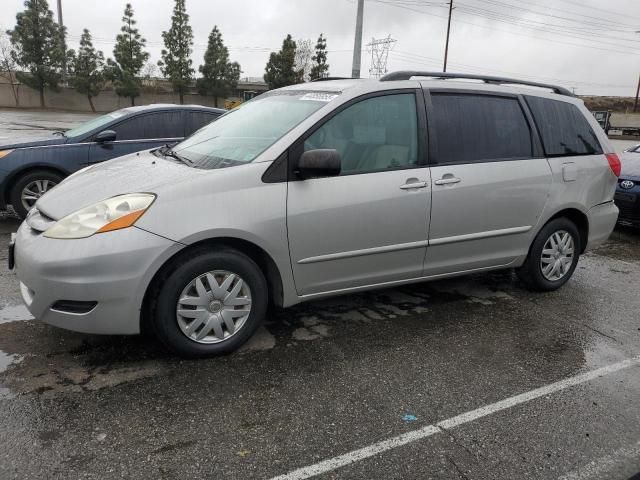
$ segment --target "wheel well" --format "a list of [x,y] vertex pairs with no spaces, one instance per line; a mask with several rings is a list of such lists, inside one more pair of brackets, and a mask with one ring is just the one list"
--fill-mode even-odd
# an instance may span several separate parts
[[32,166],[16,172],[12,175],[7,182],[4,192],[4,199],[6,204],[10,204],[11,200],[10,198],[12,189],[17,181],[26,175],[30,174],[37,171],[44,171],[49,172],[60,175],[64,178],[68,176],[68,173],[60,169],[54,167],[48,166]]
[[580,237],[581,254],[585,251],[588,241],[589,225],[587,216],[579,210],[571,208],[572,209],[566,209],[559,212],[549,219],[549,221],[562,217],[567,218],[575,224],[578,230]]
[[166,261],[153,277],[146,290],[143,300],[141,311],[141,332],[150,332],[150,322],[154,307],[153,301],[162,283],[166,279],[173,269],[173,265],[185,257],[190,257],[198,250],[207,250],[224,247],[234,249],[243,253],[252,259],[259,267],[265,276],[269,290],[269,302],[277,306],[283,306],[283,288],[281,275],[275,262],[265,250],[251,242],[237,238],[227,237],[221,237],[201,241],[190,245],[178,252]]

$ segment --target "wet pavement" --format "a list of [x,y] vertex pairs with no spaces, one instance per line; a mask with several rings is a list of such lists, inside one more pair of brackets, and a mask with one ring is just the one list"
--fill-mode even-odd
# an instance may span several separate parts
[[[15,275],[6,269],[6,251],[0,248],[0,479],[96,478],[229,479],[270,478],[290,474],[287,478],[366,479],[487,479],[506,478],[627,479],[640,472],[640,232],[618,229],[607,244],[582,258],[571,282],[557,292],[543,294],[526,291],[510,271],[479,275],[335,298],[270,313],[267,323],[241,352],[220,358],[188,362],[165,353],[152,338],[87,336],[57,329],[33,320],[21,303]],[[20,124],[33,135],[76,123],[82,116],[0,111],[0,141],[7,136],[6,123]],[[19,223],[10,214],[0,217],[0,245],[6,245]]]
[[70,129],[97,116],[96,114],[75,113],[54,111],[24,110],[12,109],[0,109],[0,145],[4,144],[13,143],[22,139],[27,140],[32,140],[46,138],[57,131]]
[[560,291],[541,295],[524,290],[511,272],[499,272],[341,297],[297,306],[271,314],[267,324],[242,352],[218,359],[188,361],[169,356],[150,338],[86,336],[57,329],[34,321],[21,306],[15,276],[4,267],[5,253],[0,251],[0,380],[0,478],[272,478],[425,427],[568,378],[635,358],[638,362],[624,368],[456,425],[321,474],[318,478],[469,478],[628,478],[640,471],[640,323],[640,233],[616,231],[609,243],[582,258],[573,280]]

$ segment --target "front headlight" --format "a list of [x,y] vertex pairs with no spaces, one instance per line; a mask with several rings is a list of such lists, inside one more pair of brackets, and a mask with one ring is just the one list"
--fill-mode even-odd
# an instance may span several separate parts
[[12,150],[0,150],[0,159],[6,156],[12,152],[14,151]]
[[85,238],[95,234],[126,228],[132,226],[152,204],[156,197],[155,194],[143,193],[127,194],[110,198],[75,212],[61,219],[44,233],[44,237],[60,239],[72,239]]

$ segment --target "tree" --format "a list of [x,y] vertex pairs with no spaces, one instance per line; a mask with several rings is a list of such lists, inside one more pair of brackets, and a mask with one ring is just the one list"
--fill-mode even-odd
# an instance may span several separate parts
[[280,88],[286,86],[296,84],[302,82],[302,75],[300,71],[296,69],[295,65],[296,49],[296,42],[292,40],[291,35],[287,35],[279,52],[272,52],[266,66],[264,78],[270,89]]
[[79,51],[70,60],[71,83],[79,93],[86,94],[93,113],[96,111],[93,102],[93,97],[97,96],[104,86],[104,56],[102,52],[97,50],[93,47],[91,34],[88,29],[84,29],[80,41]]
[[319,79],[328,76],[329,70],[329,64],[327,64],[327,49],[326,38],[323,37],[323,34],[320,34],[315,49],[315,54],[312,58],[313,64],[310,71],[310,79],[313,80]]
[[19,99],[15,77],[16,63],[13,56],[14,52],[14,49],[6,32],[0,30],[0,73],[6,76],[12,89],[12,93],[14,97],[15,105],[19,107]]
[[148,59],[149,55],[144,49],[146,45],[146,40],[139,34],[138,30],[135,26],[136,22],[133,18],[134,13],[131,4],[127,4],[122,19],[123,25],[121,28],[121,33],[116,36],[116,44],[113,52],[115,61],[110,59],[107,62],[109,66],[109,76],[114,82],[116,93],[120,96],[131,98],[131,106],[135,105],[135,97],[140,95],[141,82],[139,76],[141,70]]
[[192,80],[195,71],[192,67],[192,61],[190,57],[192,52],[193,38],[192,28],[189,24],[189,16],[186,12],[185,0],[176,0],[172,18],[172,23],[169,31],[162,32],[162,35],[166,49],[161,51],[162,59],[158,64],[164,76],[168,78],[172,84],[174,92],[179,94],[181,105],[184,100],[184,94],[187,92]]
[[295,70],[299,72],[303,81],[308,81],[310,78],[310,71],[312,67],[313,45],[311,39],[299,39],[296,43],[296,50],[294,63],[295,65]]
[[209,36],[207,49],[204,56],[204,64],[199,67],[202,77],[197,80],[197,86],[198,92],[202,95],[209,95],[214,97],[214,103],[217,108],[218,104],[218,98],[228,96],[236,87],[240,77],[241,71],[240,65],[236,62],[230,62],[228,50],[223,41],[222,36],[217,26],[215,26]]
[[48,7],[47,0],[24,0],[25,11],[16,14],[16,27],[11,31],[7,31],[14,49],[12,57],[16,64],[28,71],[16,73],[17,79],[26,85],[39,91],[41,107],[45,107],[44,93],[46,86],[56,90],[61,79],[61,72],[65,59],[64,31],[55,23],[52,12]]

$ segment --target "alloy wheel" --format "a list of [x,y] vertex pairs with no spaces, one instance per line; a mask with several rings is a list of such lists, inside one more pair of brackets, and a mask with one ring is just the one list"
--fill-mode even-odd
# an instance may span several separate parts
[[56,183],[50,180],[40,179],[42,180],[36,180],[29,183],[24,187],[21,193],[21,198],[22,204],[25,210],[28,211],[33,207],[39,198],[56,185]]

